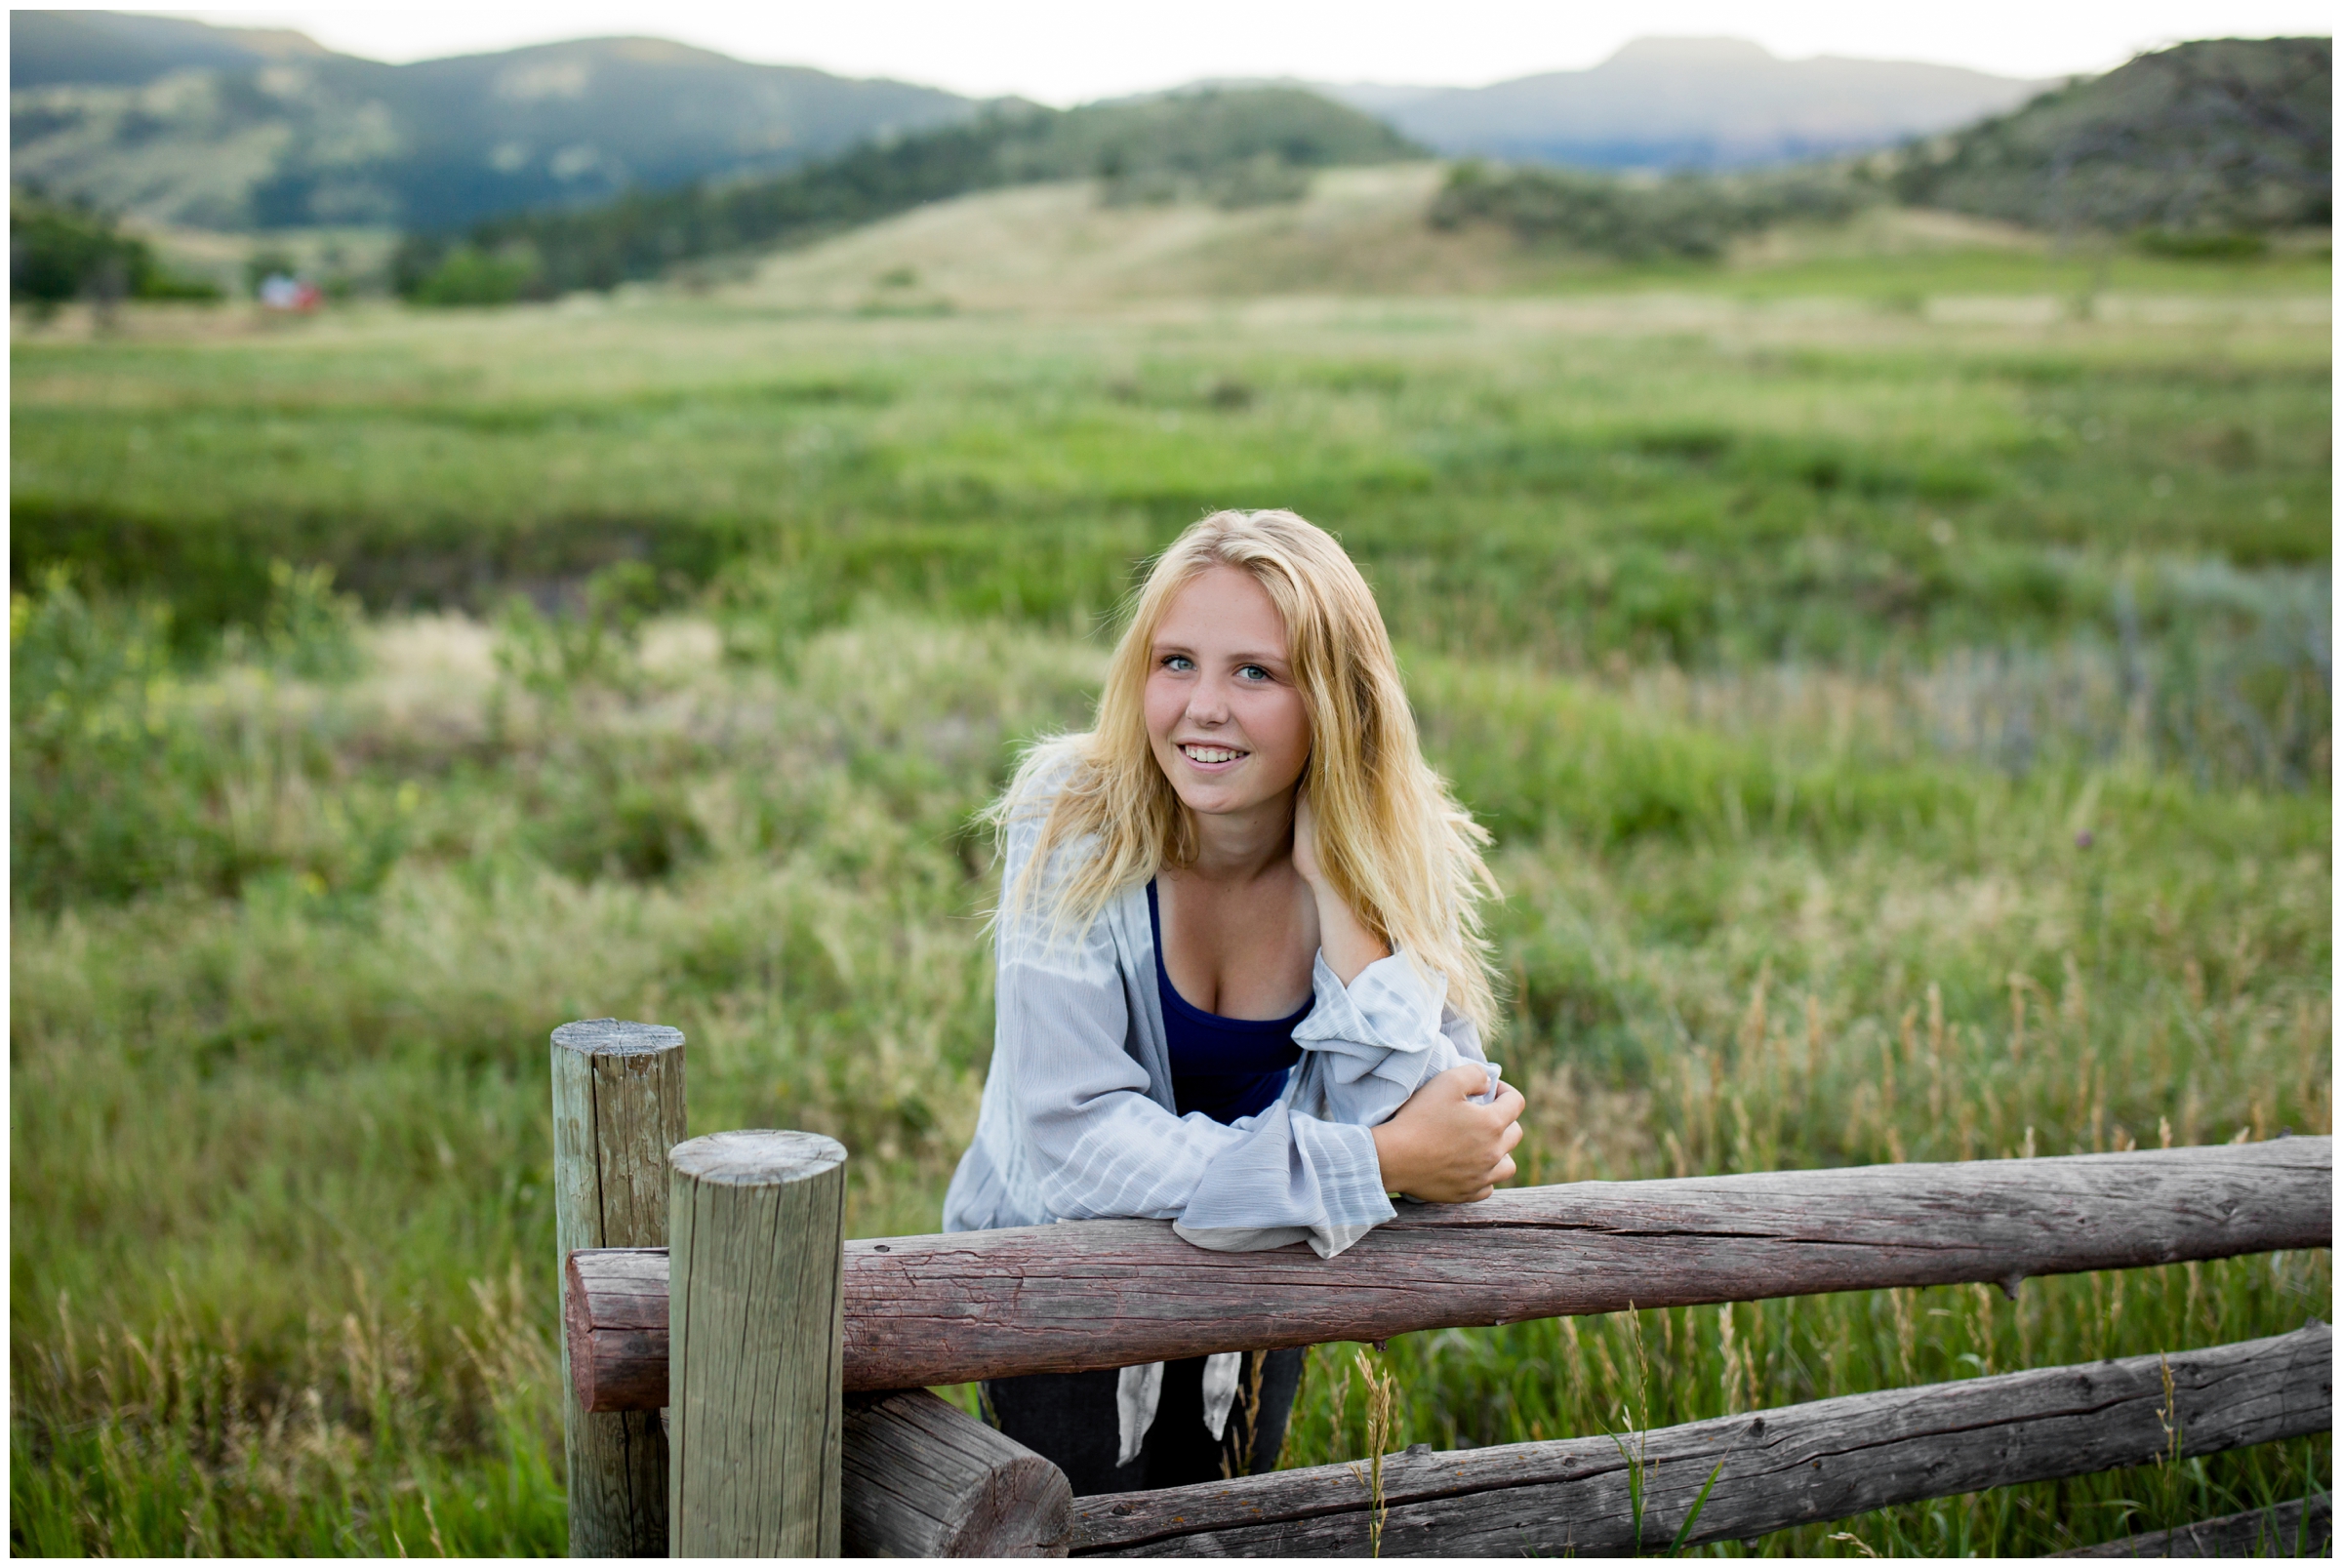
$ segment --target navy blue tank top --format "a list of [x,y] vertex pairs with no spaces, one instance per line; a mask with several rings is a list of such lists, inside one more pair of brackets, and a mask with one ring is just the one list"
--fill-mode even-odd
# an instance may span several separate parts
[[1264,1111],[1282,1092],[1289,1070],[1302,1055],[1291,1034],[1313,1009],[1313,997],[1292,1016],[1279,1020],[1233,1020],[1196,1008],[1177,993],[1165,968],[1157,886],[1151,878],[1147,889],[1154,945],[1159,998],[1164,1021],[1176,1109],[1181,1116],[1197,1110],[1224,1124]]

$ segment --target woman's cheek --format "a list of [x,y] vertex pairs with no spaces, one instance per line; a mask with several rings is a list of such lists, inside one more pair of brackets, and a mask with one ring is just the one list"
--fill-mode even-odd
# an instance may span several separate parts
[[1279,692],[1272,703],[1264,704],[1255,735],[1266,749],[1272,747],[1282,768],[1290,768],[1297,778],[1309,748],[1307,716],[1297,694]]
[[1175,693],[1166,692],[1159,681],[1150,681],[1143,698],[1143,715],[1151,740],[1158,745],[1165,744],[1184,708],[1184,704]]

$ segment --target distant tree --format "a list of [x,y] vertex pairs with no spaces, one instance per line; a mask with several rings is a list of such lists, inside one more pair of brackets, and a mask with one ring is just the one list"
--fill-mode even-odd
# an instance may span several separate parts
[[543,267],[533,249],[523,245],[508,245],[493,252],[462,244],[445,253],[408,293],[417,303],[451,306],[506,304],[537,294]]
[[222,292],[211,283],[178,277],[160,266],[148,242],[121,231],[112,218],[76,202],[56,200],[31,187],[11,185],[11,300],[51,306],[77,298],[89,298],[103,306],[127,298],[217,301]]

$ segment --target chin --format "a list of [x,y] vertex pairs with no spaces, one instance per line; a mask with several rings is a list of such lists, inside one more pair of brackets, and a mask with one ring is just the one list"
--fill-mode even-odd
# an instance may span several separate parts
[[1206,815],[1217,815],[1234,809],[1231,802],[1216,792],[1201,792],[1174,789],[1183,805],[1191,811]]
[[1232,792],[1211,791],[1181,797],[1191,810],[1203,815],[1232,815],[1257,809],[1269,803],[1270,797]]

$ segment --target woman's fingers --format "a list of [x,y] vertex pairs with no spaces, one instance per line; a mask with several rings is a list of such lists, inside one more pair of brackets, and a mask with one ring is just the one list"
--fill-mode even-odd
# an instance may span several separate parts
[[1509,1152],[1520,1140],[1523,1135],[1521,1124],[1516,1120],[1508,1124],[1500,1138],[1500,1151]]
[[1444,1070],[1426,1083],[1424,1087],[1437,1086],[1443,1099],[1468,1100],[1471,1096],[1485,1092],[1487,1084],[1486,1069],[1479,1064],[1467,1062]]

